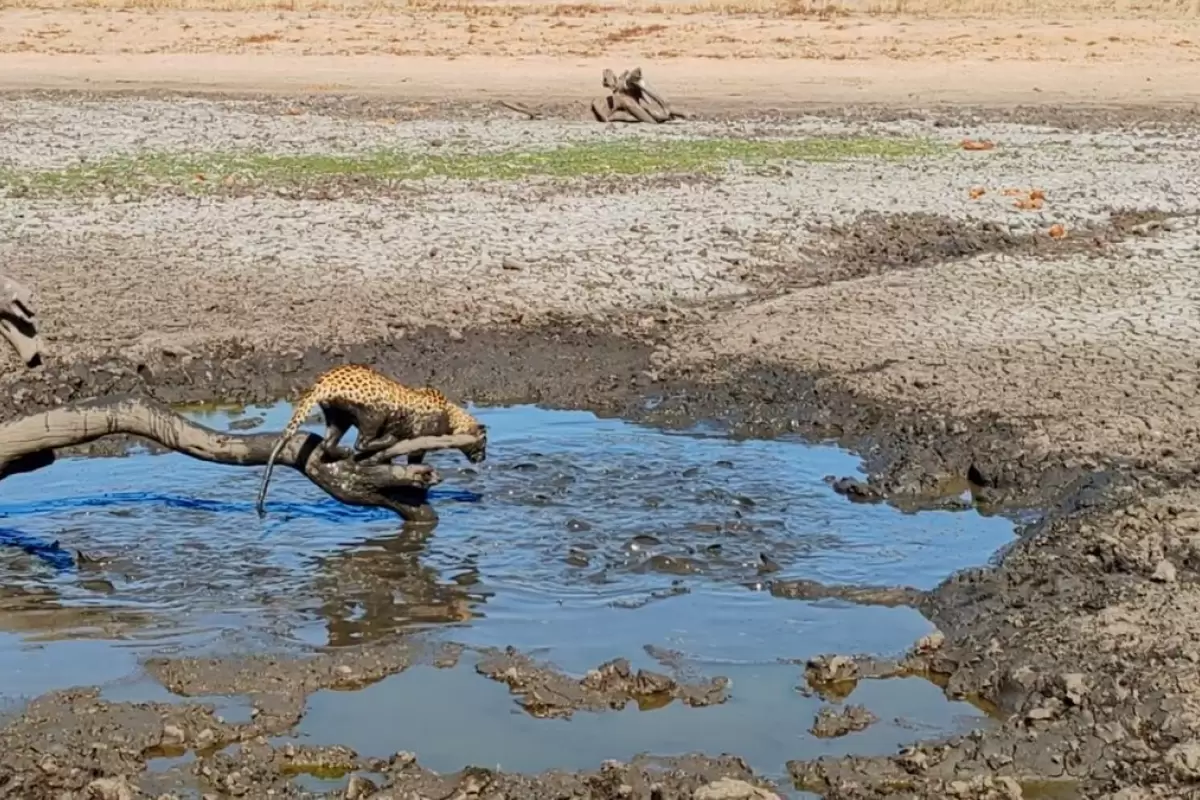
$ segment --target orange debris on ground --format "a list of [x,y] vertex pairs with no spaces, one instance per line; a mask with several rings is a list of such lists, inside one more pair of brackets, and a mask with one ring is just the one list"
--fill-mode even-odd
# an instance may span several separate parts
[[1006,189],[1003,193],[1007,196],[1013,196],[1020,197],[1014,203],[1015,207],[1022,210],[1034,210],[1042,208],[1045,201],[1045,193],[1039,189],[1026,190],[1010,189]]
[[995,144],[989,140],[980,140],[964,139],[961,143],[962,150],[975,151],[983,151],[990,150],[995,148]]

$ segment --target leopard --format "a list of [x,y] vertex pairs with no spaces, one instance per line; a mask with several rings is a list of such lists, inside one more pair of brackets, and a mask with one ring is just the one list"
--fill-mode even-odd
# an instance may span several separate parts
[[[458,448],[471,464],[478,464],[487,458],[487,427],[471,414],[452,402],[439,390],[430,386],[409,387],[365,364],[342,364],[322,373],[295,404],[292,414],[269,456],[257,496],[256,511],[261,518],[265,513],[265,499],[274,464],[289,439],[294,436],[315,407],[321,408],[327,430],[319,446],[321,458],[326,461],[339,460],[352,456],[367,461],[376,459],[387,449],[401,441],[419,437],[467,434],[476,438]],[[358,429],[353,454],[338,445],[351,426]],[[425,451],[415,451],[407,455],[408,464],[422,464]]]

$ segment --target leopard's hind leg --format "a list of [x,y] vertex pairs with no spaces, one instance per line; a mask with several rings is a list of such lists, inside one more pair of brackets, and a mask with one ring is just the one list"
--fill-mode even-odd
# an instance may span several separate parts
[[360,413],[358,421],[358,436],[355,443],[356,459],[366,463],[377,463],[383,460],[380,457],[384,451],[400,441],[399,435],[397,434],[393,415],[381,411],[369,410]]
[[321,457],[324,462],[331,462],[340,460],[350,457],[352,453],[349,449],[339,446],[341,440],[349,428],[355,424],[354,416],[350,412],[337,408],[322,408],[323,414],[325,419],[326,431],[320,446],[322,452]]

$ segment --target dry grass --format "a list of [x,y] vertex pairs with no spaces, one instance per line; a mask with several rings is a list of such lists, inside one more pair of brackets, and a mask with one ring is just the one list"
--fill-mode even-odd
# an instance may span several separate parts
[[629,41],[669,30],[668,26],[661,24],[643,25],[629,26],[607,34],[604,38],[605,43],[610,44],[614,44]]
[[276,34],[264,33],[244,36],[238,38],[238,43],[244,45],[265,44],[280,40],[280,35]]
[[619,0],[615,2],[546,2],[542,0],[0,0],[0,9],[67,9],[328,12],[357,16],[383,15],[418,11],[482,17],[512,17],[531,16],[575,18],[610,13],[661,15],[714,14],[796,17],[822,19],[850,16],[904,16],[938,18],[1108,19],[1186,20],[1200,18],[1200,0],[975,0]]

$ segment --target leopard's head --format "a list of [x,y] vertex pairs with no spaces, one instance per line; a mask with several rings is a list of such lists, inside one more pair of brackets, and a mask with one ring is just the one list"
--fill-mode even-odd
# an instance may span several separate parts
[[475,441],[460,448],[461,452],[465,455],[469,462],[475,464],[482,462],[486,459],[487,443],[487,427],[482,423],[476,422],[475,424],[463,432],[472,435],[476,437]]

